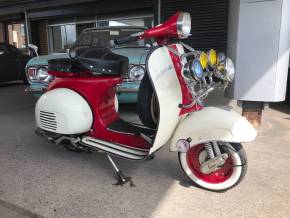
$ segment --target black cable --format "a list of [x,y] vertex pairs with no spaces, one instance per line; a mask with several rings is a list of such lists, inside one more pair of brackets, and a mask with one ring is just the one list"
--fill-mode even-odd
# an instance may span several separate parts
[[[221,144],[221,146],[223,146],[232,151],[233,151],[233,152],[238,154],[238,152],[234,149],[225,144]],[[246,160],[245,163],[240,164],[242,165],[231,165],[234,167],[241,167],[247,165],[247,164]]]

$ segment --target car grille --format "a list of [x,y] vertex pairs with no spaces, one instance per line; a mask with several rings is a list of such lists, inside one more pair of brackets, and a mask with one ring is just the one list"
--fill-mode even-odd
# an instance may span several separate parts
[[53,113],[42,111],[40,111],[40,119],[41,127],[45,129],[52,130],[56,131],[55,130],[57,129],[57,125],[56,118],[55,114]]

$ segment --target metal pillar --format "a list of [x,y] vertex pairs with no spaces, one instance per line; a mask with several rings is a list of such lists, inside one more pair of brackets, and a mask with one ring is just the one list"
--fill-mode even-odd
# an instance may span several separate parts
[[27,10],[25,10],[25,25],[26,39],[26,45],[30,44],[31,42],[30,27],[30,23],[28,19],[27,12]]
[[158,24],[162,23],[161,22],[161,0],[158,0],[158,17],[157,21],[158,19]]

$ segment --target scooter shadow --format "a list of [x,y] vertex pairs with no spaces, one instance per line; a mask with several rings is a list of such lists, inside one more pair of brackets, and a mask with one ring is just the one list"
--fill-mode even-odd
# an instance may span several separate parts
[[12,82],[1,82],[0,84],[0,88],[7,88],[17,86],[25,84],[21,81],[14,81]]

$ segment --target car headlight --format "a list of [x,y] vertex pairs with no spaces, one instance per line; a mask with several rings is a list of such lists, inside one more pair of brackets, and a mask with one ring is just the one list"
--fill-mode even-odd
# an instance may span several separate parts
[[139,65],[134,65],[136,66],[132,66],[129,70],[129,77],[131,80],[138,81],[142,80],[145,74],[145,70],[143,66]]
[[191,28],[191,17],[189,13],[185,12],[181,12],[178,16],[177,23],[177,30],[178,38],[183,39],[183,38],[187,38],[190,34]]
[[217,60],[217,64],[225,64],[226,58],[226,57],[225,53],[221,52],[219,54],[218,52]]
[[48,74],[48,72],[47,68],[43,67],[42,67],[38,68],[38,69],[36,73],[36,79],[42,82],[49,82],[51,78],[51,75]]
[[198,81],[202,80],[203,76],[203,68],[201,62],[197,59],[193,59],[195,60],[191,60],[188,62],[187,63],[185,67],[185,72],[186,74],[191,76],[193,78]]

